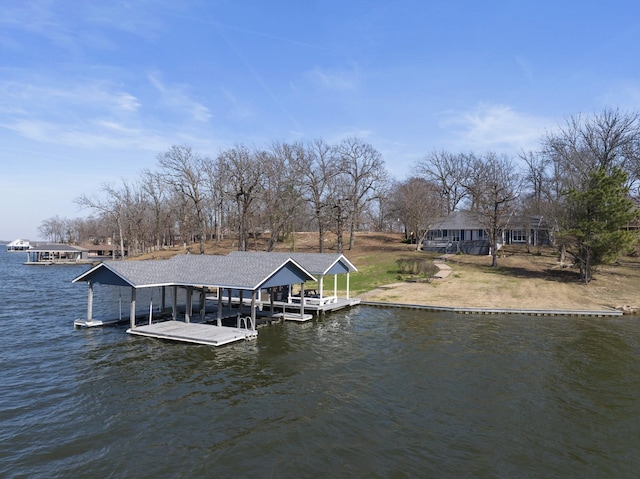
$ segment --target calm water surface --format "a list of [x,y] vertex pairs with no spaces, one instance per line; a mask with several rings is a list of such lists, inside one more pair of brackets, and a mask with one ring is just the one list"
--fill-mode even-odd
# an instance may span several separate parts
[[284,324],[261,329],[257,341],[219,348],[176,344],[126,335],[125,326],[73,331],[72,320],[85,314],[87,286],[69,282],[88,267],[23,266],[26,255],[1,252],[0,257],[0,330],[0,478],[25,478],[392,477],[477,478],[552,477],[637,477],[640,473],[640,328],[638,317],[615,319],[465,316],[360,307],[305,324]]

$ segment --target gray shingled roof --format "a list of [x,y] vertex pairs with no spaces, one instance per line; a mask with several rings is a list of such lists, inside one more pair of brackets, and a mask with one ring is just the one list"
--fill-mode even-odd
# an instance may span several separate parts
[[204,255],[189,255],[177,255],[169,260],[129,261],[106,261],[77,277],[73,282],[94,280],[108,284],[120,284],[123,280],[132,287],[138,288],[167,285],[221,287],[251,290],[257,289],[266,281],[280,271],[289,267],[299,281],[316,280],[311,274],[289,257],[284,258],[273,256],[256,257]]
[[291,258],[313,275],[325,275],[340,262],[339,269],[341,273],[352,272],[356,272],[357,268],[342,254],[328,253],[298,253],[276,252],[243,252],[237,251],[229,253],[229,257],[239,257],[246,256],[253,257],[268,256],[276,258],[281,258],[284,262],[287,258]]
[[477,214],[467,211],[454,211],[449,216],[436,220],[430,229],[433,230],[453,230],[484,229],[478,218]]
[[42,243],[40,244],[32,245],[32,248],[28,251],[33,252],[84,252],[88,251],[87,249],[80,247],[72,245],[56,243]]

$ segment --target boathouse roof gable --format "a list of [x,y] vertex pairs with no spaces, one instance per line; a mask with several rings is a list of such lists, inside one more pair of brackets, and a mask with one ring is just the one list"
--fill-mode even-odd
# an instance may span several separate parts
[[228,254],[229,257],[250,256],[269,256],[282,259],[291,258],[312,274],[315,275],[340,274],[352,272],[356,272],[357,268],[342,254],[326,253],[297,253],[275,252],[243,252],[237,251]]
[[170,262],[183,265],[189,269],[189,281],[206,286],[251,290],[272,286],[291,284],[307,281],[314,281],[315,277],[290,258],[266,257],[258,257],[203,255],[179,255],[172,258]]
[[102,262],[85,273],[75,278],[72,282],[86,281],[96,283],[120,286],[129,286],[138,288],[167,285],[172,284],[168,275],[164,274],[164,265],[159,263],[166,263],[166,261],[158,260],[150,261],[110,261]]
[[179,286],[216,287],[251,290],[273,286],[292,284],[308,281],[314,281],[315,277],[290,258],[283,261],[279,258],[236,258],[212,255],[178,255],[169,260],[127,261],[109,261],[103,262],[74,279],[72,283],[82,281],[139,288],[159,286]]

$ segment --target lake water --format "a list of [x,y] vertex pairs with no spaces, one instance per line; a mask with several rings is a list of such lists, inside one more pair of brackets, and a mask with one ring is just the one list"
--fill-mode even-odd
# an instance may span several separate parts
[[0,478],[171,478],[432,477],[436,478],[595,477],[636,478],[640,473],[640,321],[636,316],[615,319],[505,316],[467,316],[362,306],[305,324],[287,323],[260,329],[258,340],[218,348],[180,344],[126,335],[126,326],[73,330],[73,319],[85,316],[87,285],[70,283],[86,266],[24,266],[26,255],[1,252],[0,257]]

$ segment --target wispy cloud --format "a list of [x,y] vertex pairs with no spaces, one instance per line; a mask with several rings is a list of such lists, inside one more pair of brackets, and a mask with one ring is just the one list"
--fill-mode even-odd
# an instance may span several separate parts
[[0,127],[30,140],[44,143],[84,148],[109,146],[119,149],[129,147],[148,149],[157,149],[161,142],[162,135],[140,127],[139,111],[142,104],[135,95],[117,88],[107,82],[97,81],[65,86],[48,84],[54,82],[51,78],[47,85],[24,82],[10,81],[0,82]]
[[314,83],[325,89],[337,91],[355,91],[358,89],[360,81],[360,75],[356,69],[350,70],[329,70],[318,67],[314,67],[308,74],[312,81]]
[[548,118],[533,116],[518,112],[509,106],[503,105],[490,105],[484,104],[471,111],[448,112],[445,119],[440,123],[440,128],[453,130],[451,147],[457,150],[493,151],[515,152],[535,148],[545,130],[553,126],[555,122]]
[[160,102],[164,105],[176,111],[182,112],[192,119],[199,122],[206,122],[213,117],[208,108],[200,103],[192,99],[186,92],[187,87],[178,85],[165,85],[156,75],[152,74],[148,76],[149,81],[161,95]]
[[85,81],[81,83],[59,86],[55,84],[55,79],[50,78],[46,84],[32,82],[28,77],[23,77],[23,81],[8,81],[0,82],[0,92],[2,96],[0,103],[0,111],[21,111],[26,114],[37,116],[56,117],[67,114],[74,110],[90,110],[113,114],[136,111],[140,105],[139,101],[134,95],[114,87],[107,82],[99,81]]
[[49,143],[77,148],[111,148],[119,150],[133,148],[157,152],[166,147],[166,140],[152,132],[129,127],[115,122],[103,121],[97,121],[91,122],[81,127],[76,124],[62,124],[58,122],[50,122],[39,120],[20,120],[10,123],[4,123],[0,126],[30,140],[43,143]]
[[[23,2],[13,2],[3,5],[3,13],[0,17],[0,24],[11,30],[17,30],[46,38],[55,44],[68,46],[77,43],[81,39],[87,42],[95,32],[97,38],[103,38],[97,45],[107,38],[102,36],[100,30],[112,31],[117,30],[145,38],[156,38],[162,28],[160,12],[172,9],[177,2],[165,2],[162,6],[159,1],[153,3],[153,8],[148,8],[144,2],[77,2],[71,7],[63,2],[55,2],[48,0],[32,0]],[[111,46],[111,41],[103,44]]]

